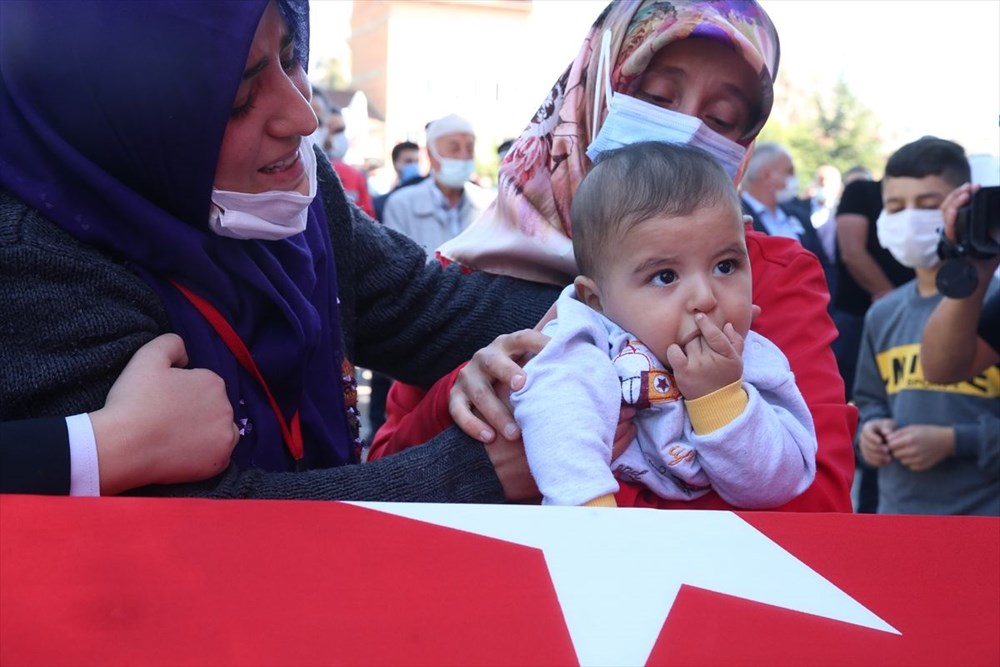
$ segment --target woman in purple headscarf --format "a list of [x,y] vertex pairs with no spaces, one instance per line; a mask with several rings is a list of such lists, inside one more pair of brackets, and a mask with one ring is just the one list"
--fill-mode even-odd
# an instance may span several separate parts
[[241,435],[229,471],[209,483],[170,492],[232,496],[342,498],[485,502],[523,494],[524,470],[493,469],[490,457],[501,456],[452,429],[412,454],[357,467],[358,421],[350,360],[426,387],[502,332],[534,325],[559,290],[525,281],[426,265],[422,249],[368,220],[348,203],[336,177],[306,139],[316,127],[305,71],[308,23],[306,0],[244,0],[194,4],[176,1],[73,0],[5,2],[0,18],[0,128],[0,312],[4,312],[0,353],[0,421],[85,412],[99,408],[115,378],[138,347],[164,331],[174,331],[184,339],[191,366],[209,369],[223,378]]

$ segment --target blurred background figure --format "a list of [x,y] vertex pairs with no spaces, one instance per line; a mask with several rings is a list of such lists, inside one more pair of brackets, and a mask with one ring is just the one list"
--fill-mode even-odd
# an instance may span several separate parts
[[466,228],[489,204],[490,194],[470,181],[474,171],[475,129],[470,121],[454,113],[429,123],[427,130],[427,154],[431,167],[430,177],[417,184],[394,193],[385,203],[381,219],[387,226],[408,236],[425,248],[429,261],[433,261],[437,247]]
[[[822,165],[817,168],[813,181],[807,189],[805,202],[810,212],[810,220],[813,227],[816,231],[822,247],[832,267],[835,262],[836,256],[835,216],[842,189],[842,177],[839,169],[832,165]],[[831,295],[836,292],[835,271],[831,271],[828,276]]]
[[318,88],[313,85],[311,104],[319,122],[319,126],[313,136],[322,147],[343,185],[347,197],[362,209],[370,218],[376,216],[365,173],[346,164],[343,160],[349,147],[345,131],[346,126],[341,109],[330,103],[326,95]]
[[843,173],[842,182],[841,194],[846,186],[855,181],[862,180],[869,181],[874,180],[871,170],[866,167],[859,165],[853,166]]
[[832,279],[833,269],[832,259],[828,256],[810,219],[810,202],[798,199],[799,186],[791,154],[783,145],[772,142],[758,145],[750,160],[740,187],[743,212],[752,217],[754,229],[773,236],[781,236],[797,240],[805,248],[817,256],[823,266],[829,286]]
[[395,180],[390,191],[374,198],[373,203],[376,219],[381,222],[383,217],[384,206],[390,195],[401,188],[418,183],[427,177],[421,172],[420,161],[420,146],[412,141],[404,141],[396,144],[393,148],[391,154],[392,165],[396,176]]
[[[913,270],[900,264],[877,240],[876,223],[882,210],[882,182],[871,180],[871,172],[862,167],[854,167],[844,174],[845,185],[834,220],[837,249],[835,261],[837,289],[833,301],[832,315],[839,337],[831,344],[841,375],[845,380],[846,399],[852,402],[856,370],[865,315],[873,302],[887,294],[894,288],[913,279],[915,275]],[[875,513],[878,502],[878,484],[877,469],[867,464],[858,453],[855,483],[856,511],[860,513]]]
[[504,159],[514,143],[514,139],[506,139],[500,144],[497,149],[498,161],[502,163]]
[[[872,305],[865,318],[854,391],[859,413],[858,447],[866,463],[879,468],[877,512],[892,514],[966,514],[1000,516],[1000,419],[1000,369],[995,368],[996,354],[979,364],[960,364],[947,384],[931,384],[925,377],[920,347],[930,317],[945,301],[935,282],[942,265],[938,252],[946,205],[956,188],[969,188],[970,170],[963,148],[954,142],[926,136],[899,149],[889,158],[882,183],[883,209],[877,221],[877,238],[900,263],[915,270],[916,279],[891,291]],[[976,306],[1000,292],[1000,280],[990,279],[995,260],[975,269],[981,278]],[[979,345],[974,333],[979,312],[977,307],[965,323],[970,334],[957,343],[972,349]]]

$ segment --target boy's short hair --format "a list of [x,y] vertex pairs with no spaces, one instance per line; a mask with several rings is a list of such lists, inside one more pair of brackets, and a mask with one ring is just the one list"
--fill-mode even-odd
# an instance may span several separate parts
[[971,180],[971,170],[963,147],[954,142],[930,136],[926,136],[905,145],[891,155],[886,165],[885,178],[901,177],[922,178],[929,176],[938,176],[955,188]]
[[732,180],[720,165],[708,154],[700,149],[682,145],[649,141],[636,143],[603,153],[578,187],[572,202],[570,214],[572,239],[575,257],[580,273],[589,276],[598,275],[600,253],[631,227],[657,216],[674,217],[687,216],[700,207],[710,206],[722,201],[730,201],[736,210],[740,210],[739,198]]

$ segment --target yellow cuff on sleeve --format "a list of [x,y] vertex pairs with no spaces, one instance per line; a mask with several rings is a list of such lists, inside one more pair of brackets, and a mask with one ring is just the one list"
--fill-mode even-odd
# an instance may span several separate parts
[[728,424],[741,414],[749,401],[748,393],[743,389],[741,379],[704,396],[691,400],[685,400],[685,405],[695,433],[701,435],[710,433]]
[[606,494],[606,495],[593,499],[583,504],[586,507],[617,507],[617,503],[613,494]]

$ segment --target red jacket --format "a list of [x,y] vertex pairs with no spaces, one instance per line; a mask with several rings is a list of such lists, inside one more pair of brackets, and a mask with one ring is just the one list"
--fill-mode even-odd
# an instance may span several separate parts
[[[787,357],[799,388],[811,410],[818,439],[816,479],[805,493],[776,510],[852,512],[850,490],[854,471],[853,437],[857,422],[857,409],[845,402],[844,384],[829,346],[838,334],[827,312],[829,294],[820,262],[795,240],[765,235],[747,228],[747,244],[753,275],[753,300],[762,310],[751,329],[775,342]],[[426,391],[396,382],[389,392],[386,409],[387,419],[373,443],[368,459],[378,458],[426,441],[453,423],[448,412],[448,396],[459,368]],[[713,492],[692,501],[669,501],[661,499],[641,485],[622,483],[617,499],[619,506],[694,509],[735,509]]]
[[348,165],[340,160],[333,160],[331,164],[341,181],[348,200],[352,201],[370,217],[375,219],[375,212],[373,202],[364,173],[357,169]]

